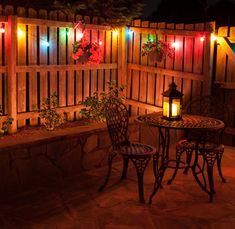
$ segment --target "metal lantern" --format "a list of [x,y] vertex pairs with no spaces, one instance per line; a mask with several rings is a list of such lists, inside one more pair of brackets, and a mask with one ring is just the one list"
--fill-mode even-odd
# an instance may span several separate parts
[[177,90],[176,89],[177,87],[175,83],[173,82],[169,85],[169,89],[166,91],[162,93],[163,97],[163,118],[169,120],[181,120],[182,118],[182,100],[183,94]]

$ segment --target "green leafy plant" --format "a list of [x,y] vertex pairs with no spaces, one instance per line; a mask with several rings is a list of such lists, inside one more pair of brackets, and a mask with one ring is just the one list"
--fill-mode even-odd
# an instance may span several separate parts
[[[0,136],[2,136],[6,133],[8,132],[8,128],[11,126],[14,119],[11,117],[7,117],[6,121],[2,122],[2,125],[0,129]],[[3,111],[1,107],[0,110],[0,120],[2,115],[3,115]]]
[[80,102],[81,105],[85,106],[85,108],[81,109],[80,114],[84,117],[94,121],[101,122],[105,121],[105,107],[108,100],[113,97],[119,98],[121,100],[125,98],[123,95],[123,92],[125,88],[124,84],[118,87],[115,80],[110,80],[112,81],[107,82],[108,86],[108,92],[101,92],[99,95],[97,91],[93,93],[92,97],[87,97],[85,100]]
[[50,131],[55,129],[57,127],[61,126],[66,120],[66,112],[60,113],[56,110],[58,110],[58,98],[55,92],[51,96],[43,100],[42,104],[42,108],[39,111],[39,116],[42,120],[43,125],[47,128],[46,129]]

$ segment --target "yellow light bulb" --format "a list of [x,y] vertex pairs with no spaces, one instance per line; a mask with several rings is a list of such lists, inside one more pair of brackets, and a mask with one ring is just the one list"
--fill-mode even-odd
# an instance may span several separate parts
[[24,36],[25,32],[23,30],[19,29],[18,29],[17,33],[19,38]]

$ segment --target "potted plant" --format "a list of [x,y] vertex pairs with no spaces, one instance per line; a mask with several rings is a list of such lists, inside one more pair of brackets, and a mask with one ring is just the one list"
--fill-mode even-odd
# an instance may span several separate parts
[[155,40],[157,41],[148,41],[142,45],[142,52],[141,50],[142,56],[149,56],[151,62],[155,62],[157,61],[159,62],[166,58],[166,57],[173,58],[175,49],[168,43],[164,41],[160,40]]

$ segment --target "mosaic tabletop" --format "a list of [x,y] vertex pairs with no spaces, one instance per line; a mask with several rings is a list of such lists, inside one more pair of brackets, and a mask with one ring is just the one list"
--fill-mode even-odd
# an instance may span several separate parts
[[161,127],[165,128],[178,129],[201,129],[199,130],[207,129],[205,130],[212,129],[219,129],[224,127],[224,123],[220,120],[208,117],[196,115],[186,114],[183,115],[182,120],[172,121],[167,120],[163,118],[162,117],[162,112],[157,112],[159,113],[153,113],[151,114],[138,116],[136,119],[138,122],[146,124],[150,126]]

